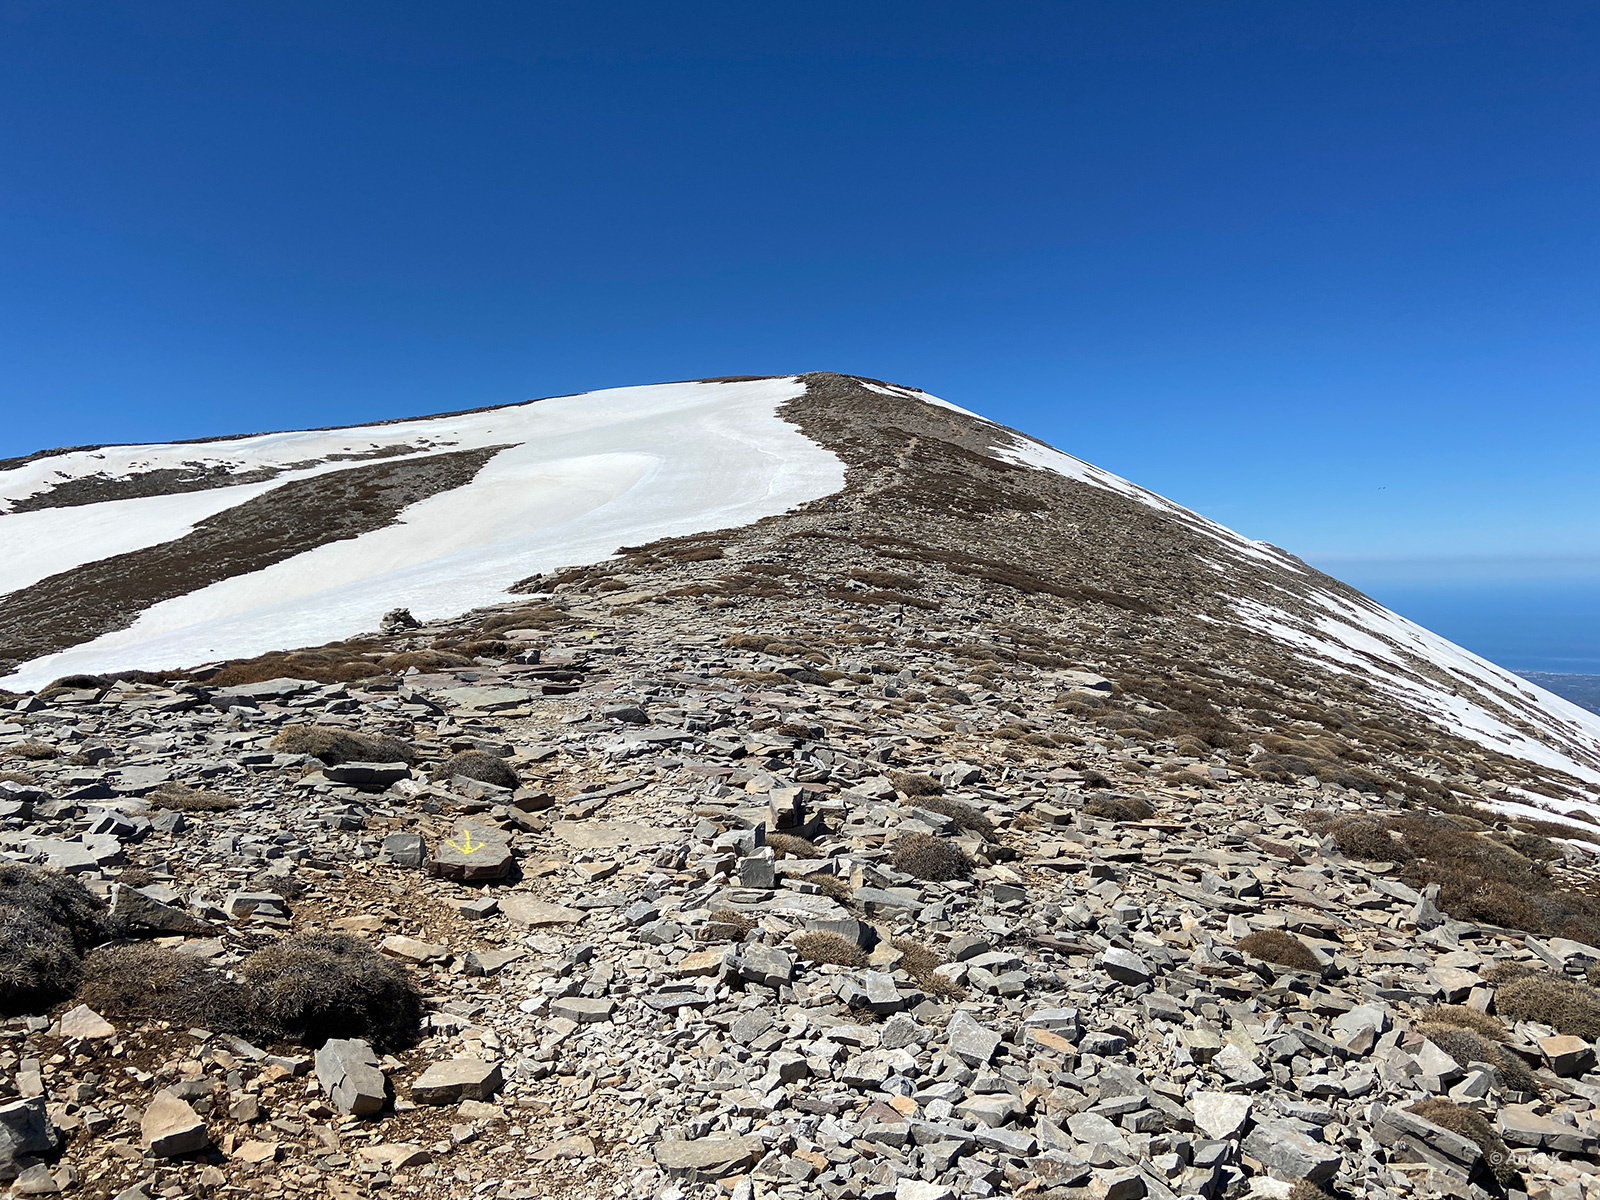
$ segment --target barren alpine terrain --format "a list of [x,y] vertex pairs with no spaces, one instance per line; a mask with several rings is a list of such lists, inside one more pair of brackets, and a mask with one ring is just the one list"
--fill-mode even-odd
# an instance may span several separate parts
[[1599,1192],[1600,719],[1395,616],[1279,549],[1249,540],[1132,484],[906,386],[820,374],[661,385],[383,425],[158,447],[83,447],[0,463],[1,704],[0,1163],[17,1195],[246,1196],[954,1198],[1592,1196]]

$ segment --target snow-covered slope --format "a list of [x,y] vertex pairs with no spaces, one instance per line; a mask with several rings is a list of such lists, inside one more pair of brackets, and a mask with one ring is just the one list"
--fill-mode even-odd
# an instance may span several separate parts
[[[0,687],[35,688],[66,673],[172,668],[322,643],[374,629],[385,610],[403,606],[425,620],[504,600],[513,582],[557,567],[599,562],[626,545],[744,525],[846,489],[854,512],[849,536],[940,546],[1089,588],[1082,598],[1117,596],[1196,662],[1227,661],[1247,673],[1271,666],[1252,657],[1251,643],[1275,645],[1303,690],[1356,676],[1391,703],[1475,744],[1600,787],[1600,718],[1389,612],[1275,547],[1249,539],[1117,476],[916,389],[832,376],[673,384],[595,392],[473,412],[344,429],[271,434],[178,445],[104,447],[43,455],[0,468],[0,640],[22,664]],[[73,617],[48,633],[53,652],[18,653],[31,631],[51,625],[58,604]],[[1050,481],[1014,503],[1004,491],[1019,474]],[[119,589],[124,564],[131,584],[113,603],[89,603]]]
[[0,513],[0,596],[86,563],[181,538],[203,520],[298,480],[353,468],[397,447],[401,458],[504,445],[467,485],[430,496],[402,511],[397,522],[152,606],[129,627],[25,664],[0,686],[31,689],[67,673],[176,666],[323,642],[373,628],[384,610],[405,605],[421,618],[452,614],[505,598],[508,583],[555,567],[605,558],[620,545],[749,523],[835,491],[844,483],[841,461],[777,416],[776,409],[805,390],[793,377],[730,383],[686,383],[600,391],[459,415],[327,431],[280,433],[203,443],[106,447],[43,458],[0,474],[0,503],[29,502],[76,479],[126,479],[178,467],[193,473],[220,465],[235,474],[278,470],[270,480],[187,492]]

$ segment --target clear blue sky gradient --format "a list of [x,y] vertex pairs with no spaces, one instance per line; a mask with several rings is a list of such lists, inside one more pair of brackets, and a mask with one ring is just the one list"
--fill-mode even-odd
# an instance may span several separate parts
[[1600,8],[1591,3],[1145,3],[469,4],[0,0],[0,455],[69,443],[157,439],[368,420],[671,378],[836,369],[912,383],[1010,424],[1321,564],[1468,557],[1514,575],[1529,561],[1600,562]]

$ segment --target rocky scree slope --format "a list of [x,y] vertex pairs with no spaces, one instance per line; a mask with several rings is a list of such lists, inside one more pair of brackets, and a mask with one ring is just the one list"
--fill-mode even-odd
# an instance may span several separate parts
[[[521,580],[522,600],[434,621],[399,612],[357,639],[175,672],[75,678],[6,700],[0,853],[34,871],[68,873],[108,906],[102,931],[45,963],[53,1000],[0,972],[12,1016],[0,1062],[17,1189],[155,1197],[238,1189],[254,1194],[675,1195],[886,1197],[1586,1194],[1598,1146],[1595,843],[1581,740],[1548,737],[1521,700],[1463,687],[1448,665],[1395,647],[1354,664],[1241,626],[1241,602],[1271,603],[1274,622],[1327,637],[1313,593],[1366,603],[1308,568],[1073,462],[1032,465],[1048,449],[889,384],[821,375],[781,412],[848,465],[843,489],[757,524],[628,547],[607,561]],[[410,973],[426,1008],[413,1046],[311,1036],[228,1010],[207,1029],[181,986],[141,1004],[108,983],[107,939],[205,964],[196,989],[309,931],[360,937]],[[1406,696],[1452,694],[1561,757],[1557,768]],[[38,885],[0,875],[0,902],[22,904]]]

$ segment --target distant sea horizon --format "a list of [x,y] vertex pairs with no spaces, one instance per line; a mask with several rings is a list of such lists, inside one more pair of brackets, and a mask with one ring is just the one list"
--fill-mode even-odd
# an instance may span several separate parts
[[1377,602],[1477,654],[1589,710],[1600,714],[1600,571],[1592,560],[1503,560],[1412,561],[1348,560],[1312,562],[1315,566],[1365,593]]

